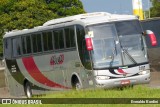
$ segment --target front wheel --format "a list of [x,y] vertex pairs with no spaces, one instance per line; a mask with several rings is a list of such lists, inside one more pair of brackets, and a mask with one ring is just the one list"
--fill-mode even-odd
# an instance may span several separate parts
[[78,90],[80,90],[82,87],[80,83],[78,81],[75,85],[75,89]]
[[73,89],[78,90],[82,89],[82,85],[80,83],[78,79],[73,83],[73,87],[72,85]]
[[31,86],[29,82],[26,82],[25,86],[24,87],[25,95],[28,97],[26,98],[31,98],[32,96],[32,91]]

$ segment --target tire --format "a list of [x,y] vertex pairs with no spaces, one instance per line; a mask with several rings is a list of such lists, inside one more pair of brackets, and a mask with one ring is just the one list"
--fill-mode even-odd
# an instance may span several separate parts
[[73,89],[78,90],[82,89],[82,85],[80,84],[79,80],[76,80],[73,85]]
[[29,98],[33,97],[32,96],[32,91],[31,86],[29,82],[26,82],[24,89],[26,97]]

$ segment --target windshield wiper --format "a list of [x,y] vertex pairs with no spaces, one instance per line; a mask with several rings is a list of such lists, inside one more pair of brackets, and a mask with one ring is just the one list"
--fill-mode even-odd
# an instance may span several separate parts
[[129,54],[127,50],[122,48],[123,51],[132,61],[133,62],[137,65],[137,63],[133,57]]
[[[120,46],[123,51],[131,60],[136,66],[137,64],[137,63],[133,57],[129,54],[127,50],[123,48],[121,42],[119,41],[120,42]],[[122,59],[122,64],[123,62],[123,57]]]

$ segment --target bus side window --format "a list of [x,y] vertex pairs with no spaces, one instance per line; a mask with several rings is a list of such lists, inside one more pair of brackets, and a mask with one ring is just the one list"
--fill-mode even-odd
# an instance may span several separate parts
[[11,49],[12,51],[11,47],[12,49],[11,40],[12,39],[8,38],[4,40],[4,57],[8,59],[12,58],[11,57],[11,52],[12,54]]
[[42,33],[43,37],[43,45],[44,51],[48,51],[53,50],[53,44],[52,39],[53,41],[52,32],[44,32]]
[[30,54],[32,52],[31,49],[32,51],[31,46],[31,40],[30,35],[26,35],[28,36],[23,36],[22,39],[22,48],[23,54]]
[[82,26],[78,25],[76,27],[77,40],[78,48],[80,59],[83,65],[83,57],[82,48],[83,44],[82,43],[85,38],[84,39],[85,33],[84,28]]
[[13,38],[12,41],[12,50],[13,52],[12,53],[13,57],[16,57],[21,55],[22,54],[21,51],[21,47],[22,49],[21,44],[21,38],[19,37],[15,38]]
[[33,53],[42,52],[42,43],[41,34],[32,34],[32,43],[33,49]]
[[66,47],[67,48],[75,47],[75,38],[74,31],[74,27],[69,27],[64,29],[65,33]]
[[86,47],[86,43],[84,38],[82,45],[83,44],[82,52],[83,54],[82,53],[83,57],[83,61],[82,61],[86,69],[91,69],[91,63],[90,59],[89,52]]
[[64,43],[63,30],[55,30],[57,31],[53,31],[54,37],[54,43],[55,49],[59,50],[60,49],[64,49]]
[[23,54],[26,54],[27,52],[26,39],[26,37],[22,37],[22,48]]
[[26,36],[26,40],[27,48],[27,52],[28,54],[32,52],[31,43],[31,37],[30,36]]
[[77,25],[76,28],[77,40],[79,53],[80,59],[82,63],[85,68],[90,70],[91,68],[91,63],[89,55],[89,53],[86,48],[85,37],[85,32],[83,27],[79,25]]

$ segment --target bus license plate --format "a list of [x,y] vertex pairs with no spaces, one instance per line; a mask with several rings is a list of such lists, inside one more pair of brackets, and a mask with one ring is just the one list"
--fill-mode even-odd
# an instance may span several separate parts
[[121,83],[122,85],[126,85],[130,84],[130,80],[122,80]]

